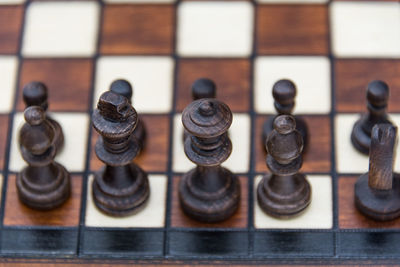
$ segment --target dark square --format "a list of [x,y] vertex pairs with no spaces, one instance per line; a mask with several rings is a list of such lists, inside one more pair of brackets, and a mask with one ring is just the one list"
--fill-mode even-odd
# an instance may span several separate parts
[[[135,160],[136,163],[147,172],[166,172],[167,168],[169,144],[169,117],[166,115],[140,115],[139,115],[145,126],[147,135],[145,148],[140,153]],[[91,142],[90,167],[91,171],[97,171],[104,165],[97,157],[94,150],[95,145],[98,138],[98,134],[93,128]]]
[[240,181],[241,195],[240,204],[238,209],[234,215],[228,219],[222,222],[218,223],[205,223],[199,222],[185,215],[180,206],[179,199],[178,190],[179,182],[182,177],[176,176],[173,179],[172,197],[171,208],[171,226],[174,227],[206,228],[243,228],[247,227],[248,222],[248,177],[239,177]]
[[0,6],[0,54],[14,54],[18,52],[19,47],[19,43],[21,32],[21,28],[23,16],[23,12],[24,6]]
[[400,105],[398,104],[400,101],[400,60],[380,59],[336,59],[334,64],[336,89],[335,91],[336,103],[336,110],[342,112],[367,112],[366,91],[368,83],[374,80],[382,80],[386,82],[390,89],[390,93],[388,111],[393,112],[400,112]]
[[191,88],[194,81],[200,78],[207,78],[211,79],[216,83],[217,89],[216,97],[227,104],[233,112],[249,112],[250,96],[250,81],[251,77],[250,72],[250,61],[246,59],[180,59],[178,65],[178,78],[176,106],[177,111],[181,111],[192,101]]
[[[312,116],[308,115],[306,116],[302,116],[306,122],[309,134],[308,144],[303,156],[303,164],[300,170],[302,172],[313,173],[330,172],[331,166],[331,142],[330,121],[330,117],[327,115],[320,115]],[[257,172],[266,172],[268,169],[266,165],[266,152],[262,143],[261,132],[262,134],[262,125],[268,117],[259,115],[256,120],[254,148],[255,158],[255,168]]]
[[368,218],[358,211],[354,203],[354,186],[356,182],[358,177],[340,177],[338,184],[338,195],[339,217],[339,227],[343,229],[349,229],[372,228],[380,228],[378,229],[387,228],[400,228],[400,218],[391,221],[381,222],[376,221]]
[[7,115],[0,115],[0,129],[2,129],[0,132],[0,170],[3,170],[4,166],[5,155],[7,147],[7,136],[8,130],[9,124],[8,126],[9,120],[9,116]]
[[24,85],[32,81],[40,81],[46,84],[48,89],[48,93],[49,111],[88,111],[90,91],[92,87],[92,81],[93,63],[91,59],[24,59],[22,63],[17,109],[21,112],[25,107],[22,96],[22,89]]
[[174,5],[106,5],[104,9],[103,25],[102,27],[100,51],[104,54],[167,54],[172,53],[173,49],[174,24],[175,16]]
[[258,54],[269,54],[294,55],[299,54],[322,55],[328,54],[328,8],[324,5],[259,5],[257,9],[256,35],[256,45]]
[[77,226],[79,223],[82,186],[82,176],[75,175],[71,176],[71,194],[69,199],[61,206],[53,210],[47,211],[42,211],[31,209],[20,202],[16,190],[16,175],[12,174],[8,178],[7,192],[4,215],[4,225],[11,226]]

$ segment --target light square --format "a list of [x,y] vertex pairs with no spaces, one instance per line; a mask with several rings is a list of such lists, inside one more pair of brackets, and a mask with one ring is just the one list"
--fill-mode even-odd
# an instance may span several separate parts
[[192,2],[184,2],[178,6],[177,52],[182,56],[239,57],[245,57],[250,55],[252,50],[253,34],[253,5],[249,2],[238,2],[206,1],[202,2],[198,1]]
[[260,3],[272,4],[319,4],[326,3],[330,0],[255,0]]
[[108,90],[112,82],[117,79],[124,79],[130,82],[133,88],[133,96],[132,103],[135,109],[140,113],[166,113],[170,112],[172,105],[174,62],[172,58],[165,56],[161,57],[143,56],[133,56],[129,57],[103,57],[98,60],[95,84],[94,106],[96,106],[100,96],[104,91]]
[[[59,151],[55,159],[55,160],[61,164],[70,172],[80,172],[84,171],[85,167],[88,133],[88,127],[90,127],[88,114],[82,113],[71,113],[49,113],[49,115],[61,125],[64,135],[64,145],[61,151]],[[16,113],[14,117],[12,135],[10,157],[10,165],[9,167],[11,171],[18,172],[27,164],[23,159],[20,152],[18,139],[19,131],[25,121],[24,120],[23,113]]]
[[[360,174],[368,172],[369,164],[369,157],[357,151],[353,146],[351,142],[351,135],[354,124],[361,116],[360,114],[340,114],[336,115],[335,122],[335,138],[336,160],[336,168],[339,173],[358,173]],[[390,115],[391,121],[396,125],[400,125],[400,114]],[[400,157],[396,157],[394,165],[394,170],[399,173],[400,170]],[[396,150],[396,154],[400,156],[400,146],[397,146]]]
[[331,36],[333,52],[337,57],[391,57],[400,58],[400,3],[379,1],[373,2],[344,2],[334,1],[330,7],[331,14],[332,36]]
[[[235,113],[233,115],[233,121],[228,133],[232,143],[232,152],[229,158],[221,165],[236,173],[243,173],[247,172],[249,167],[250,149],[250,119],[248,115]],[[183,140],[183,134],[184,128],[181,119],[181,114],[176,114],[174,118],[173,145],[173,172],[186,172],[196,166],[187,157],[184,151]]]
[[28,7],[26,17],[23,41],[22,54],[27,57],[63,57],[67,56],[76,57],[85,56],[89,57],[94,55],[96,51],[96,47],[99,23],[100,8],[98,3],[94,1],[79,1],[67,2],[61,1],[59,2],[34,2]]
[[266,214],[260,207],[257,200],[257,192],[256,194],[257,187],[263,176],[256,177],[254,185],[254,199],[255,203],[254,207],[255,211],[255,228],[281,229],[328,229],[332,228],[333,222],[332,191],[332,180],[330,176],[316,175],[308,175],[307,179],[311,185],[312,191],[311,203],[303,213],[296,217],[289,219],[277,219]]
[[272,87],[279,79],[289,79],[293,81],[297,88],[297,95],[295,100],[296,104],[293,112],[299,114],[311,114],[315,113],[322,114],[326,114],[330,112],[331,108],[331,84],[330,64],[329,59],[325,57],[315,56],[266,56],[264,57],[258,57],[255,61],[255,87],[254,100],[256,111],[260,113],[276,113],[274,106],[274,102],[272,94]]
[[149,175],[150,192],[150,196],[144,209],[131,216],[123,217],[115,217],[109,216],[101,212],[94,204],[92,196],[92,182],[94,177],[93,175],[89,177],[86,212],[85,225],[93,227],[126,227],[124,228],[133,227],[164,227],[165,221],[166,196],[167,188],[167,177],[163,175]]
[[6,113],[11,111],[13,103],[13,99],[15,90],[17,73],[18,67],[18,61],[17,57],[13,56],[0,56],[0,71],[1,75],[0,84],[0,96],[1,94],[0,103],[0,113]]

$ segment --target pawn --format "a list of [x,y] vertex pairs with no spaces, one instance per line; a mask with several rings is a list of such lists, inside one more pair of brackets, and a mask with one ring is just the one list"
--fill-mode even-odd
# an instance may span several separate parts
[[369,149],[371,142],[371,135],[372,129],[375,124],[386,123],[392,124],[387,117],[386,110],[388,102],[389,94],[389,88],[387,84],[382,81],[377,80],[369,83],[367,89],[367,103],[368,113],[362,116],[354,125],[351,136],[351,141],[354,147],[360,152],[367,155],[369,154]]
[[227,169],[220,166],[229,156],[232,150],[232,145],[230,139],[226,133],[232,122],[232,114],[228,106],[218,100],[209,98],[197,100],[188,105],[183,112],[182,117],[182,122],[188,133],[184,146],[185,153],[189,159],[198,166],[191,170],[181,178],[179,186],[179,199],[182,210],[190,217],[196,220],[204,222],[217,222],[225,220],[233,215],[236,211],[239,205],[240,197],[240,183],[238,177]]
[[[295,105],[296,87],[294,83],[289,80],[283,79],[278,81],[274,84],[272,92],[274,100],[274,106],[278,114],[278,115],[270,118],[264,122],[262,132],[262,140],[265,149],[266,147],[266,141],[268,136],[273,129],[273,123],[277,116],[282,115],[291,115]],[[299,131],[302,136],[303,140],[304,151],[306,149],[308,141],[308,131],[307,126],[305,122],[302,118],[298,116],[294,116],[296,123],[296,130]]]
[[292,116],[286,115],[281,115],[276,118],[274,122],[274,129],[267,138],[267,146],[268,153],[266,163],[272,174],[265,175],[257,187],[257,196],[258,202],[263,211],[272,216],[282,218],[289,218],[297,215],[307,208],[311,200],[311,187],[304,175],[298,172],[302,164],[301,154],[303,147],[302,135],[296,129],[296,121]]
[[[127,81],[122,79],[118,79],[113,82],[110,87],[110,91],[112,91],[127,98],[130,104],[132,103],[133,90],[131,84]],[[138,120],[137,126],[134,131],[132,136],[136,138],[139,142],[140,146],[140,149],[143,150],[145,146],[146,140],[146,133],[145,126],[143,122],[139,117]]]
[[354,191],[355,195],[355,204],[359,211],[370,218],[381,221],[391,220],[400,217],[400,175],[393,173],[394,152],[396,141],[396,136],[397,128],[390,124],[378,124],[373,127],[372,131],[369,164],[369,172],[359,177],[355,185]]
[[[27,107],[34,106],[40,106],[46,112],[48,108],[48,96],[47,89],[46,85],[40,82],[30,82],[24,86],[23,91],[23,99]],[[55,131],[55,136],[54,141],[56,145],[57,151],[61,150],[64,144],[64,135],[61,127],[59,123],[47,115],[46,118],[54,127]]]
[[42,210],[48,210],[53,209],[61,205],[69,198],[70,192],[70,176],[66,169],[60,164],[53,161],[56,154],[56,148],[54,140],[56,136],[56,131],[53,124],[46,120],[45,116],[45,112],[40,106],[31,106],[25,110],[24,115],[26,122],[21,129],[19,136],[20,150],[23,158],[29,164],[18,174],[16,183],[18,195],[21,202],[32,208]]
[[92,192],[95,205],[103,212],[115,216],[126,216],[137,212],[143,208],[149,197],[150,192],[147,174],[137,165],[133,161],[139,150],[139,144],[136,138],[132,138],[132,134],[137,124],[137,114],[135,110],[129,103],[128,99],[111,91],[107,91],[101,95],[96,110],[94,110],[92,118],[93,126],[100,136],[95,145],[95,150],[97,157],[107,165],[95,174],[95,178],[92,184]]
[[196,100],[204,98],[215,98],[216,96],[216,86],[214,82],[210,79],[204,78],[200,78],[195,81],[192,86],[192,96],[193,100]]

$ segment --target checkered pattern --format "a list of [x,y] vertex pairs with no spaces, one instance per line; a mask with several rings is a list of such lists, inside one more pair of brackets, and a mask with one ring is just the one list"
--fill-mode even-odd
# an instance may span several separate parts
[[[160,255],[204,256],[211,253],[191,250],[190,236],[202,231],[242,234],[249,243],[243,243],[245,255],[277,256],[288,255],[315,256],[314,252],[297,251],[292,237],[285,239],[293,250],[270,252],[262,236],[273,243],[274,233],[285,234],[284,230],[313,233],[315,237],[362,228],[400,228],[400,221],[381,224],[366,219],[354,209],[352,192],[356,177],[368,170],[368,157],[357,152],[349,142],[352,125],[366,109],[365,89],[368,82],[374,79],[386,80],[392,90],[389,108],[391,120],[400,126],[400,4],[396,1],[291,0],[223,1],[125,0],[81,1],[0,0],[0,126],[0,158],[2,197],[1,225],[10,231],[24,227],[28,229],[38,227],[54,230],[64,227],[76,232],[76,247],[71,254],[111,254],[114,249],[125,255],[119,243],[107,246],[108,242],[130,237],[127,231],[146,229],[162,237],[149,245]],[[180,211],[177,189],[178,182],[182,175],[194,166],[186,157],[183,150],[181,112],[191,102],[190,87],[192,82],[201,76],[213,79],[217,86],[217,98],[229,105],[234,117],[229,133],[233,146],[232,155],[223,165],[240,176],[242,191],[241,206],[234,217],[220,224],[201,224],[190,219]],[[146,127],[148,136],[146,147],[135,161],[149,174],[151,197],[145,209],[133,216],[121,219],[105,216],[92,203],[91,186],[93,175],[103,164],[96,158],[93,147],[99,135],[91,129],[90,116],[101,93],[108,89],[111,82],[119,77],[130,81],[134,88],[132,103]],[[254,189],[267,169],[260,135],[263,122],[275,113],[271,91],[273,83],[282,78],[292,79],[297,87],[295,114],[303,116],[309,127],[310,141],[304,157],[303,169],[313,188],[312,204],[302,215],[290,220],[277,220],[266,215],[258,206]],[[49,115],[61,123],[65,137],[65,146],[56,159],[73,174],[73,192],[70,201],[59,210],[49,213],[30,210],[17,201],[15,186],[16,173],[25,165],[18,148],[18,131],[23,122],[22,86],[32,80],[44,81],[49,88]],[[331,238],[336,250],[328,246],[325,256],[340,256],[345,241]],[[175,246],[183,235],[189,244]],[[148,236],[134,240],[140,244],[152,238]],[[400,171],[400,160],[398,156],[395,166],[396,171]],[[96,245],[89,240],[100,240]]]

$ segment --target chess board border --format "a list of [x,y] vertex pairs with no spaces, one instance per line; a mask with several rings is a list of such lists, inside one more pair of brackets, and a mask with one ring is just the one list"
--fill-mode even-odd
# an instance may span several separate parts
[[[223,259],[225,263],[239,263],[265,264],[265,259],[270,264],[323,263],[363,263],[380,262],[384,264],[397,263],[400,258],[400,250],[397,246],[400,242],[400,229],[339,229],[338,216],[338,181],[339,175],[336,170],[335,139],[335,117],[337,113],[335,99],[335,59],[331,48],[330,35],[327,36],[331,75],[331,110],[329,114],[331,141],[331,168],[328,174],[332,176],[333,212],[333,229],[323,230],[298,229],[294,230],[255,229],[254,224],[254,197],[253,193],[254,183],[253,178],[263,173],[256,172],[254,163],[255,159],[254,143],[259,134],[251,127],[250,164],[248,172],[240,175],[248,175],[248,219],[247,228],[242,229],[216,228],[176,228],[171,226],[172,177],[177,174],[172,169],[173,116],[177,113],[176,104],[179,63],[179,57],[176,51],[176,31],[174,35],[172,57],[175,62],[172,110],[167,115],[169,119],[169,132],[167,172],[162,172],[168,176],[165,223],[164,228],[106,228],[85,226],[85,220],[87,189],[87,181],[90,174],[90,144],[93,128],[89,125],[87,140],[86,164],[84,172],[72,173],[83,175],[80,219],[78,227],[51,227],[41,226],[29,227],[4,225],[4,215],[8,177],[11,173],[8,169],[10,159],[11,137],[14,118],[17,111],[18,98],[14,98],[13,108],[9,115],[6,153],[0,212],[0,261],[42,262],[41,259],[51,258],[50,261],[84,263],[100,263],[130,260],[135,263],[216,263]],[[258,114],[254,111],[254,64],[250,64],[249,80],[250,84],[249,113],[251,125],[255,125]],[[28,0],[23,6],[23,18],[18,50],[18,78],[21,72],[22,60],[21,50],[26,8],[32,1]],[[89,115],[93,109],[93,104],[96,64],[92,73],[88,110]],[[100,26],[96,48],[97,53],[92,57],[94,63],[100,56],[101,26]],[[256,30],[254,30],[252,55],[248,58],[253,62],[256,56]],[[101,1],[100,24],[103,25],[104,7],[105,3]],[[20,84],[17,80],[15,96],[19,96]],[[176,13],[180,0],[173,4]],[[262,3],[251,1],[255,8]],[[174,27],[176,28],[177,18],[175,14]],[[252,19],[257,20],[257,12]],[[328,17],[328,29],[330,29],[330,22]],[[113,252],[110,247],[118,248]],[[216,252],[212,255],[209,250]]]

